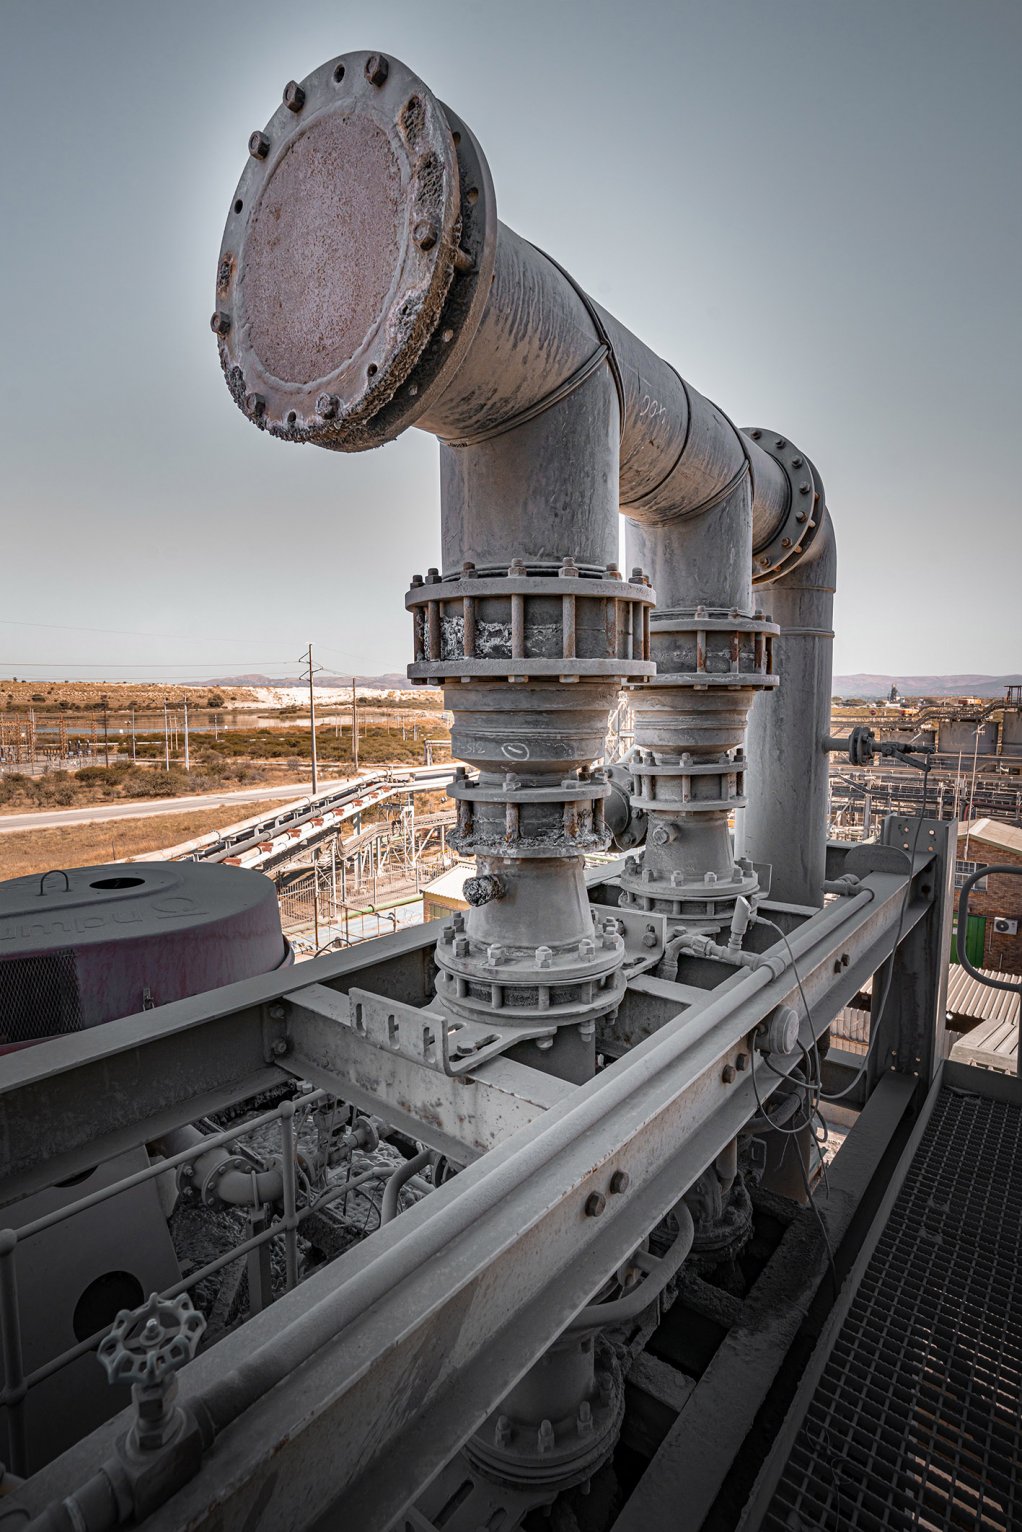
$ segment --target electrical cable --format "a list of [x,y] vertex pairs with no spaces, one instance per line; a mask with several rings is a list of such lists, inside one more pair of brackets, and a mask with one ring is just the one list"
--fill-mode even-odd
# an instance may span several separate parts
[[[840,1287],[832,1248],[826,1226],[819,1208],[814,1200],[809,1183],[807,1169],[803,1161],[801,1146],[796,1142],[795,1151],[799,1172],[806,1194],[808,1204],[816,1219],[826,1252],[835,1298],[837,1299]],[[811,1117],[807,1114],[803,1122],[791,1127],[778,1124],[771,1124],[774,1130],[786,1134],[789,1138],[796,1137],[808,1124],[811,1132]],[[760,1115],[771,1121],[760,1096],[756,1079],[755,1065],[752,1070],[752,1083]],[[782,1163],[789,1144],[786,1141],[781,1158]]]

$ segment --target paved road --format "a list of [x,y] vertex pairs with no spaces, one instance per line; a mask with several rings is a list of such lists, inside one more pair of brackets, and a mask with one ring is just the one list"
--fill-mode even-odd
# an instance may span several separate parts
[[[288,798],[300,799],[311,795],[311,782],[296,782],[210,794],[127,802],[122,800],[108,805],[92,805],[76,809],[37,811],[18,814],[0,814],[0,834],[57,828],[73,825],[187,812]],[[443,787],[452,778],[453,766],[446,764],[395,769],[414,778],[417,789],[426,790]],[[355,782],[354,778],[320,779],[317,793],[321,794]],[[377,774],[370,768],[369,775]]]
[[[0,834],[56,828],[78,824],[119,820],[203,810],[291,797],[300,798],[311,794],[311,783],[300,782],[177,798],[115,802],[108,805],[93,804],[83,808],[0,815]],[[320,781],[320,791],[334,784]]]

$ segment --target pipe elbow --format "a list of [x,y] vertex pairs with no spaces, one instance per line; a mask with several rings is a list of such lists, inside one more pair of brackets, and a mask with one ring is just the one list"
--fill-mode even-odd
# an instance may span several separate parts
[[212,1194],[218,1200],[231,1206],[254,1208],[269,1203],[280,1203],[283,1196],[283,1177],[280,1165],[273,1165],[262,1171],[241,1169],[233,1161],[231,1166],[212,1178],[210,1185]]

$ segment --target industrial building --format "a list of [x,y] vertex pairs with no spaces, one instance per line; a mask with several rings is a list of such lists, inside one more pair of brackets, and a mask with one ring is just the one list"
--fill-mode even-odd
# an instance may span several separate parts
[[[278,1532],[358,1526],[361,1532],[600,1532],[1017,1527],[1022,1523],[1018,1221],[1022,1091],[1017,1076],[952,1060],[946,992],[959,826],[932,814],[927,748],[830,728],[832,619],[842,507],[827,509],[824,470],[780,424],[739,426],[587,294],[560,264],[499,221],[491,170],[472,129],[397,57],[358,50],[288,83],[228,198],[212,325],[227,388],[247,423],[281,442],[347,453],[383,445],[414,425],[440,441],[438,562],[407,585],[412,681],[442,686],[453,721],[452,846],[472,867],[438,921],[294,964],[260,863],[283,849],[250,835],[223,857],[49,873],[0,886],[0,988],[10,1021],[0,1049],[1,1532]],[[919,814],[889,813],[870,842],[827,840],[830,760],[865,766],[879,755],[918,774]],[[630,694],[635,743],[622,761],[599,764],[620,688]],[[872,1000],[860,1047],[843,1046],[831,1025],[870,985]]]

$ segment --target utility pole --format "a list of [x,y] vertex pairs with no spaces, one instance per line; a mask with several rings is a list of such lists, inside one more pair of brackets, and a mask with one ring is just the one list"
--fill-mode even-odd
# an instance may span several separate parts
[[136,732],[135,705],[133,704],[131,708],[131,746],[132,758],[133,764],[136,760]]
[[163,706],[164,718],[165,754],[165,768],[169,773],[170,763],[169,730],[168,701],[165,697]]
[[186,773],[190,771],[189,737],[188,724],[188,706],[187,699],[184,700],[183,710],[184,766]]
[[310,716],[311,785],[313,794],[317,793],[318,783],[315,706],[314,691],[314,675],[322,667],[315,667],[313,663],[313,656],[312,643],[310,642],[307,649],[307,653],[300,657],[307,663],[307,676],[309,688]]
[[353,675],[352,680],[352,739],[353,769],[357,774],[359,767],[359,732],[357,706],[356,679]]
[[104,765],[109,768],[109,745],[108,722],[108,703],[105,696],[103,702],[104,753]]

